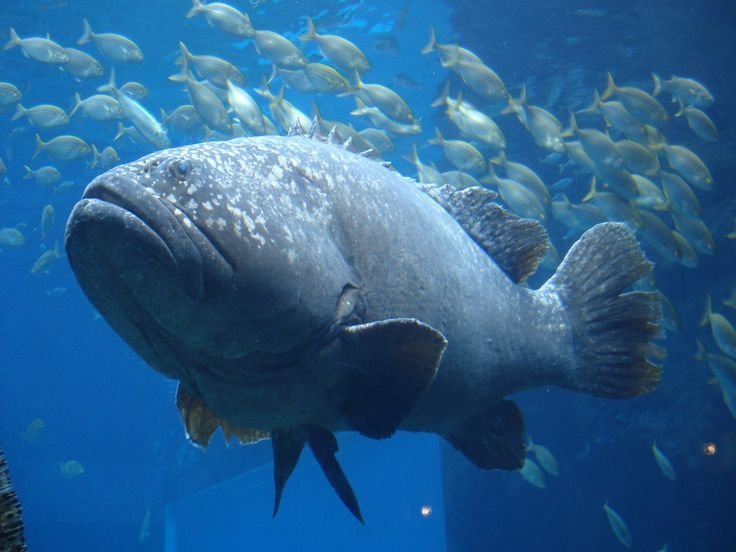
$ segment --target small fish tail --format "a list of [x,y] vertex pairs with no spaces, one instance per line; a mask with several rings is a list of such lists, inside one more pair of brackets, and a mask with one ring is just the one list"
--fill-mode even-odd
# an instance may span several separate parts
[[601,105],[601,101],[600,96],[597,90],[594,90],[594,98],[591,104],[587,107],[581,110],[576,111],[575,114],[597,114]]
[[541,289],[557,294],[567,312],[574,341],[575,362],[563,373],[559,384],[567,388],[597,396],[621,398],[645,394],[655,389],[661,376],[661,367],[650,360],[663,357],[663,351],[652,342],[662,336],[661,324],[662,314],[661,304],[656,292],[626,291],[631,285],[651,272],[653,265],[645,257],[633,234],[624,223],[608,223],[597,224],[585,233],[571,248],[554,275]]
[[438,127],[435,127],[435,138],[428,140],[428,143],[437,145],[441,145],[444,144],[445,140],[441,132]]
[[204,7],[200,0],[192,0],[192,6],[186,15],[186,18],[191,18],[195,16],[202,11]]
[[23,165],[25,172],[22,178],[25,179],[29,179],[33,178],[33,171],[31,167],[27,165]]
[[437,40],[436,33],[434,26],[430,26],[430,36],[428,44],[421,49],[421,54],[427,54],[433,52],[438,44]]
[[662,81],[660,77],[654,73],[652,71],[651,75],[653,80],[654,86],[653,92],[652,95],[656,97],[662,90]]
[[89,23],[85,17],[83,20],[83,33],[81,37],[77,41],[77,45],[81,45],[85,44],[89,42],[93,39],[93,32]]
[[706,326],[709,322],[712,315],[712,303],[711,296],[709,293],[706,298],[705,309],[700,321],[700,326]]
[[115,76],[115,72],[114,67],[110,69],[110,75],[109,79],[108,84],[102,85],[97,88],[97,92],[108,93],[112,93],[116,88]]
[[26,109],[22,106],[23,105],[19,103],[17,104],[16,105],[16,109],[15,113],[11,116],[11,121],[14,121],[24,116],[26,112]]
[[437,107],[441,106],[446,103],[449,96],[450,90],[450,81],[447,79],[440,94],[431,104],[432,107]]
[[299,40],[306,42],[313,40],[317,37],[317,32],[314,24],[311,17],[307,17],[307,32],[299,36]]
[[20,40],[15,30],[11,27],[9,31],[9,35],[10,37],[7,43],[3,46],[3,50],[7,50],[15,47],[20,44]]
[[113,139],[113,141],[117,141],[120,139],[122,139],[125,134],[125,128],[122,122],[118,122],[117,128],[117,132]]
[[707,359],[707,353],[702,343],[699,339],[696,339],[696,344],[697,350],[693,357],[696,361],[705,362]]
[[45,145],[42,141],[38,133],[36,133],[35,136],[35,148],[34,152],[31,159],[35,159],[43,149]]
[[77,112],[81,105],[81,98],[78,92],[75,92],[75,96],[74,105],[68,115],[70,117],[74,115]]
[[605,90],[600,96],[601,100],[606,100],[615,95],[617,89],[612,73],[609,71],[607,74],[607,85]]

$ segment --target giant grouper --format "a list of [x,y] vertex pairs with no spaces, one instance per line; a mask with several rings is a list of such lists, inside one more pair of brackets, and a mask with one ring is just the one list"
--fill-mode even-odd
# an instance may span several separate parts
[[660,306],[655,294],[627,289],[652,270],[630,230],[624,224],[604,223],[587,230],[571,248],[553,276],[536,291],[524,282],[536,269],[549,244],[544,228],[534,221],[518,218],[496,204],[494,192],[477,186],[462,190],[420,185],[377,162],[311,135],[246,138],[166,149],[109,170],[92,181],[68,218],[65,240],[68,259],[84,292],[101,315],[152,368],[179,382],[176,401],[190,440],[205,447],[216,428],[246,444],[269,438],[273,447],[277,511],[284,486],[307,444],[343,503],[362,521],[357,499],[336,458],[336,431],[354,431],[379,440],[400,430],[438,433],[482,469],[519,469],[524,458],[524,426],[521,411],[505,396],[529,388],[552,385],[604,397],[631,397],[654,390],[660,377],[660,350],[653,342],[659,335]]

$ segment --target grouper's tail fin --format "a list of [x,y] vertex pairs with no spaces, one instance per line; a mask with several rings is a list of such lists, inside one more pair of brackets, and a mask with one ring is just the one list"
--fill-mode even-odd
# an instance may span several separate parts
[[601,223],[585,232],[569,251],[555,274],[542,289],[551,293],[557,293],[566,308],[572,328],[576,362],[567,370],[561,383],[564,387],[598,396],[617,398],[624,398],[647,393],[655,389],[661,376],[661,368],[650,360],[663,357],[663,351],[652,342],[660,336],[661,305],[655,292],[626,291],[633,283],[650,272],[653,266],[645,257],[632,233],[623,223]]
[[0,550],[6,550],[16,552],[25,552],[27,549],[24,533],[24,526],[22,516],[22,510],[12,486],[8,470],[7,463],[2,450],[0,450]]

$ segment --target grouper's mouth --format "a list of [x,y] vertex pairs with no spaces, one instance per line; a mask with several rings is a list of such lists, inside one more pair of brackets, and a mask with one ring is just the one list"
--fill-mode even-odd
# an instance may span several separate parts
[[138,270],[141,275],[155,273],[156,281],[146,282],[148,286],[170,286],[178,284],[190,299],[199,300],[218,296],[229,289],[233,275],[233,268],[204,229],[196,225],[182,209],[128,177],[117,176],[110,180],[96,179],[86,189],[82,198],[73,209],[67,224],[65,242],[71,265],[81,282],[87,277],[98,278],[108,269],[119,274],[128,274],[128,283],[133,286],[135,279],[130,276]]

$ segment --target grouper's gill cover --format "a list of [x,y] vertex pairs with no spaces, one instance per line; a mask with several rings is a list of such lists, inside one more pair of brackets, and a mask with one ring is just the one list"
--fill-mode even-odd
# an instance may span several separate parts
[[283,489],[306,443],[340,497],[356,518],[362,519],[356,498],[336,459],[335,431],[354,430],[373,438],[386,438],[399,429],[439,433],[480,468],[519,469],[525,456],[522,413],[505,395],[535,386],[556,385],[601,396],[629,397],[653,390],[661,372],[649,359],[662,353],[650,342],[658,336],[660,313],[656,295],[626,290],[652,269],[625,225],[604,223],[586,232],[568,253],[555,275],[538,291],[519,284],[534,271],[546,250],[546,233],[538,223],[513,216],[494,203],[494,193],[479,187],[458,191],[434,187],[424,189],[378,163],[316,139],[301,136],[250,138],[164,150],[96,177],[72,213],[65,232],[68,257],[82,288],[107,321],[152,367],[180,381],[177,403],[191,441],[206,446],[216,428],[244,443],[270,437],[273,445],[277,511]]

